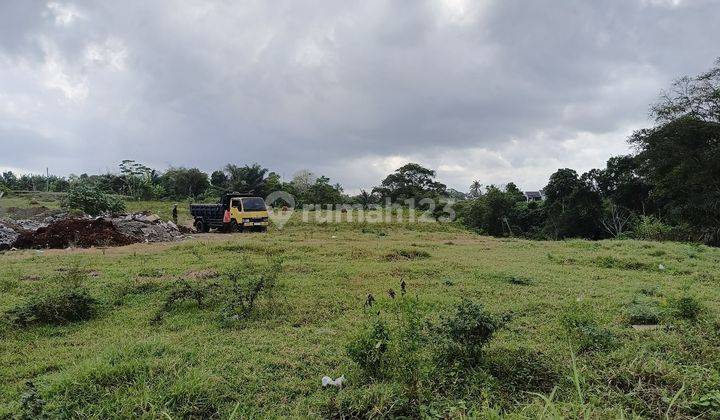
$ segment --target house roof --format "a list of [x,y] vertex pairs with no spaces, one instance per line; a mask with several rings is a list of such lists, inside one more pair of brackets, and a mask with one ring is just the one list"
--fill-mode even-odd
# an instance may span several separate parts
[[543,194],[539,191],[525,191],[524,194],[528,199],[541,199],[543,198]]

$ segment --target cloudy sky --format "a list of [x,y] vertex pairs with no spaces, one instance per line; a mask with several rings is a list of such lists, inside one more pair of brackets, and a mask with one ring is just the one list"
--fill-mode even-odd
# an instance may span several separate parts
[[193,166],[210,171],[230,162],[241,164],[257,162],[288,177],[303,167],[329,176],[350,191],[378,184],[385,174],[412,160],[436,169],[440,180],[463,191],[474,178],[486,184],[514,181],[526,189],[543,187],[549,175],[561,166],[585,170],[603,165],[608,156],[627,152],[626,138],[633,130],[648,125],[648,106],[675,77],[707,70],[720,53],[720,0],[662,0],[570,1],[542,0],[252,1],[170,0],[78,1],[1,0],[0,5],[0,170],[64,174],[114,171],[121,159],[136,159],[154,167]]

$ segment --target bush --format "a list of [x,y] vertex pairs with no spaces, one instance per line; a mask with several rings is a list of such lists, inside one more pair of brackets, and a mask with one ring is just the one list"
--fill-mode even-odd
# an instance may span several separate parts
[[125,210],[124,202],[117,197],[105,194],[97,188],[84,184],[75,184],[69,189],[64,201],[64,205],[70,209],[76,210],[80,210],[91,216],[96,216],[107,212],[114,213],[118,213]]
[[670,302],[674,315],[679,318],[689,320],[696,320],[702,311],[703,309],[702,304],[695,297],[688,295],[684,295],[679,298],[673,299]]
[[386,325],[382,320],[377,319],[370,328],[363,331],[348,344],[347,348],[347,352],[351,360],[357,364],[363,372],[366,377],[372,379],[381,379],[387,375],[387,368],[389,364],[389,358],[388,351],[390,339],[390,334]]
[[438,360],[440,364],[448,366],[459,364],[463,366],[475,366],[481,361],[483,347],[489,342],[493,335],[501,326],[501,322],[493,315],[485,311],[483,306],[467,299],[463,299],[452,316],[443,318],[435,330],[440,336],[441,345],[438,355]]
[[665,223],[657,217],[651,216],[641,216],[635,225],[633,231],[633,236],[637,239],[655,241],[687,241],[690,236],[688,226],[672,226]]
[[62,271],[60,275],[54,278],[49,286],[44,292],[33,297],[6,312],[5,317],[13,325],[22,327],[45,324],[50,325],[59,325],[93,318],[97,312],[97,302],[82,285],[87,278],[87,272],[76,265]]
[[588,306],[575,302],[563,311],[560,322],[568,338],[579,352],[605,350],[611,348],[615,345],[615,337],[613,333],[607,329],[599,326],[596,321],[594,315]]

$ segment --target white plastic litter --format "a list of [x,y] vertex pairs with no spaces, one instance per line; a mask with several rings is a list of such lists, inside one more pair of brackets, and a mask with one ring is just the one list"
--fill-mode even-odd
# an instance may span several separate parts
[[660,271],[663,271],[667,268],[662,264],[660,264],[659,263],[658,268]]
[[339,388],[342,388],[345,381],[345,378],[343,374],[342,376],[341,376],[334,380],[330,377],[325,375],[322,379],[322,386],[325,387],[331,386]]

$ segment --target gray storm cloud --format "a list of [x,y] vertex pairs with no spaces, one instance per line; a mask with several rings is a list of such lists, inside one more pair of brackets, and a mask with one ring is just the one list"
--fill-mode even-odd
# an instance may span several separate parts
[[41,172],[47,167],[59,174],[113,170],[122,158],[136,159],[156,167],[196,166],[209,171],[228,163],[258,162],[287,176],[304,167],[329,176],[352,190],[377,184],[385,173],[410,160],[436,168],[442,181],[463,190],[474,178],[488,184],[514,181],[527,188],[542,187],[555,168],[568,166],[583,170],[603,165],[608,156],[628,151],[624,140],[633,130],[648,124],[648,106],[675,77],[704,71],[719,54],[714,41],[720,38],[720,3],[713,0],[663,0],[557,2],[508,0],[481,2],[467,0],[338,2],[340,1],[107,1],[6,1],[0,7],[0,169]]

